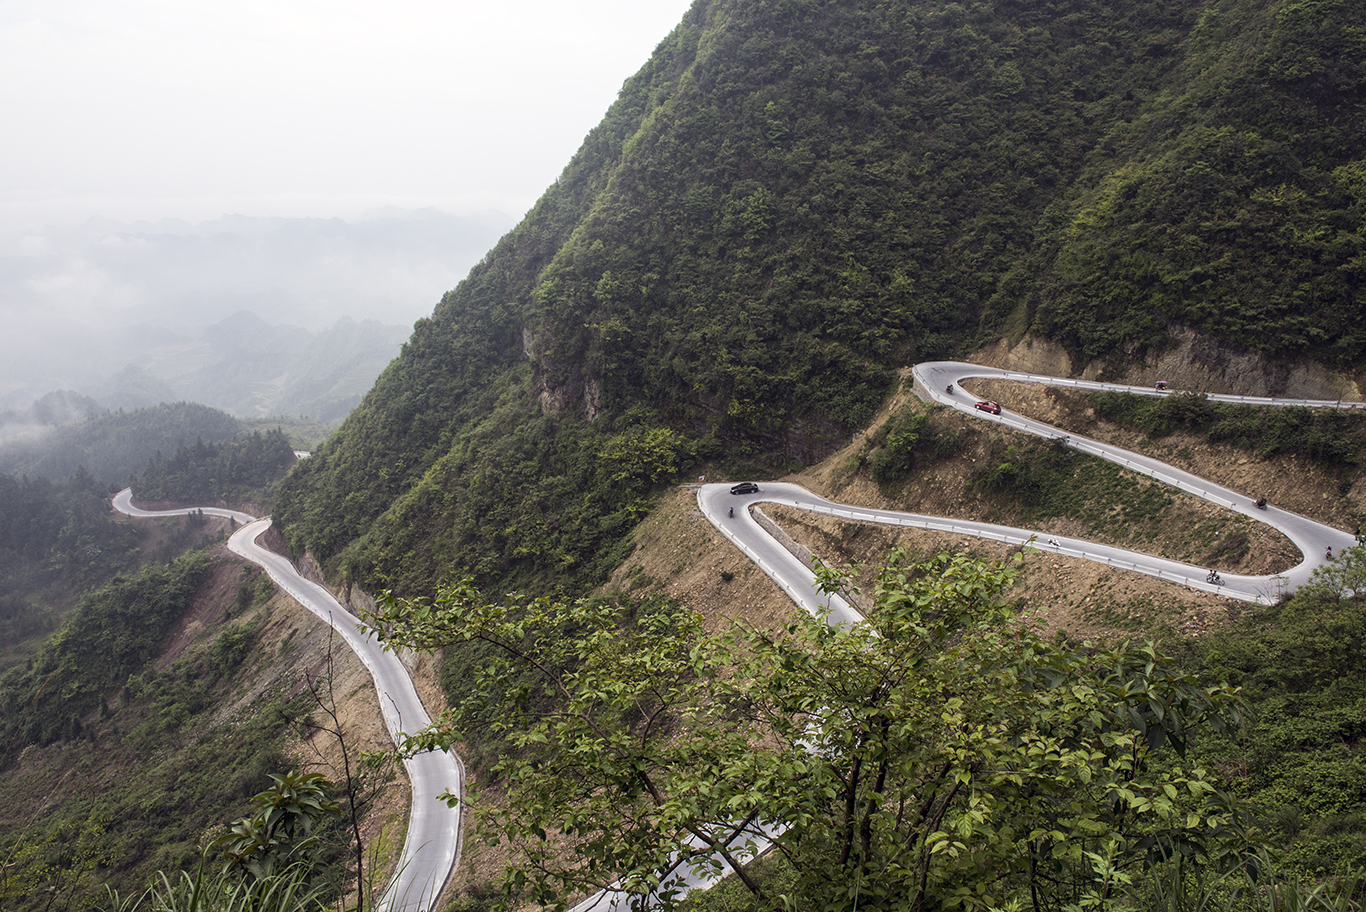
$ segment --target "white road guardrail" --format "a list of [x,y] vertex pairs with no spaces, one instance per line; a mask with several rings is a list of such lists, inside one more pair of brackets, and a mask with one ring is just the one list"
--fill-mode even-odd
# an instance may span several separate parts
[[[1019,545],[1034,542],[1034,547],[1245,601],[1268,603],[1302,584],[1322,561],[1314,556],[1318,548],[1344,549],[1357,543],[1350,534],[1279,509],[1256,510],[1238,493],[1155,460],[1007,413],[990,415],[945,389],[951,384],[960,391],[964,379],[991,378],[1081,389],[1118,391],[1153,397],[1169,396],[1179,391],[1060,378],[996,369],[960,362],[929,362],[914,366],[911,374],[931,399],[966,413],[1097,456],[1277,528],[1299,547],[1305,559],[1286,573],[1269,576],[1229,576],[1218,585],[1206,582],[1204,569],[1150,555],[1072,538],[990,524],[833,504],[793,484],[768,483],[760,493],[733,498],[726,485],[698,485],[698,507],[713,525],[802,608],[837,623],[858,623],[863,617],[838,595],[822,596],[815,588],[815,573],[788,552],[747,514],[750,503],[770,502],[856,521],[926,529]],[[399,881],[407,867],[397,873],[382,902],[385,912],[417,912],[431,907],[458,861],[459,811],[440,807],[449,815],[444,826],[453,832],[450,851],[436,864],[442,871],[426,870],[411,888],[402,889]],[[1366,402],[1331,400],[1299,400],[1217,394],[1209,394],[1211,400],[1257,405],[1366,409]],[[625,909],[630,898],[607,891],[576,905],[575,912]],[[127,490],[116,497],[115,506],[132,515],[157,515],[132,508]],[[204,507],[205,514],[233,516],[237,522],[250,522],[252,517]],[[410,858],[425,846],[411,846],[415,834],[411,825],[403,857]],[[721,503],[742,507],[742,516],[722,518]],[[692,887],[707,885],[711,881],[678,871]],[[775,564],[760,552],[784,553],[790,560]],[[456,778],[452,791],[460,789],[458,760],[450,755]],[[413,821],[419,812],[415,778]],[[426,724],[424,712],[418,725],[408,727],[415,731]],[[193,508],[161,515],[191,512]]]

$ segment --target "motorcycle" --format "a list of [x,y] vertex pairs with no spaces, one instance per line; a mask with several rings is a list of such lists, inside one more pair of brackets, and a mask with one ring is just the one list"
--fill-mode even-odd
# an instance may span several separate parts
[[729,510],[729,517],[732,518],[734,517],[734,510],[732,506]]
[[954,388],[952,384],[949,384],[946,388],[946,393],[952,395]]
[[1266,498],[1259,498],[1255,503],[1256,507],[1261,510],[1267,510],[1267,502]]

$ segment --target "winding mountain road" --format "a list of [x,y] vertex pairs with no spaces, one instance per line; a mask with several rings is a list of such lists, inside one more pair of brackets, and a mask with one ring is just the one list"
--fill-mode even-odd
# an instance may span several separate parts
[[[1004,410],[998,416],[976,409],[977,398],[960,388],[964,379],[993,378],[1073,388],[1129,392],[1147,396],[1171,395],[1153,388],[1080,381],[994,369],[961,362],[930,362],[913,367],[912,375],[929,398],[980,419],[1062,443],[1074,449],[1095,455],[1270,525],[1284,533],[1305,556],[1297,566],[1277,576],[1226,575],[1218,586],[1206,581],[1207,569],[1140,552],[1010,526],[837,504],[792,483],[766,482],[757,493],[732,495],[729,483],[700,485],[697,494],[699,508],[709,521],[805,610],[834,624],[861,623],[862,615],[837,594],[825,595],[816,588],[814,573],[769,534],[747,508],[754,503],[774,503],[851,520],[968,535],[1013,544],[1033,542],[1042,549],[1097,562],[1119,570],[1141,573],[1184,586],[1250,602],[1269,603],[1307,581],[1314,570],[1325,562],[1324,551],[1329,546],[1338,551],[1356,544],[1353,535],[1276,507],[1258,510],[1250,497],[1145,456],[1067,432]],[[1366,403],[1322,400],[1278,399],[1210,394],[1208,399],[1258,405],[1354,408],[1366,408]],[[627,912],[631,897],[609,890],[584,900],[572,912]],[[712,878],[679,869],[665,878],[667,883],[688,888],[710,885]]]
[[[143,510],[132,505],[130,489],[124,489],[113,498],[114,509],[133,517],[154,518],[194,513],[229,518],[241,525],[229,538],[228,549],[265,569],[273,581],[306,608],[330,625],[344,640],[371,673],[390,738],[398,745],[404,733],[418,732],[431,723],[411,679],[396,654],[384,651],[378,641],[362,632],[359,620],[340,605],[326,589],[300,576],[289,560],[257,544],[256,540],[270,525],[269,518],[259,519],[237,511],[209,507],[156,511]],[[424,912],[433,908],[459,858],[460,838],[460,810],[450,808],[439,798],[445,791],[457,796],[462,793],[463,773],[458,759],[449,752],[432,751],[415,756],[404,763],[411,783],[412,800],[407,835],[396,872],[377,906],[378,912]]]
[[[926,362],[911,370],[916,382],[929,398],[979,419],[1059,442],[1075,450],[1092,454],[1269,525],[1286,535],[1304,556],[1299,564],[1276,576],[1224,575],[1220,585],[1206,582],[1208,569],[1150,554],[1037,531],[987,523],[832,503],[795,484],[765,483],[757,493],[731,496],[728,484],[704,484],[698,491],[698,505],[705,516],[804,609],[844,624],[862,620],[856,611],[838,596],[825,597],[814,588],[814,574],[769,535],[750,515],[749,504],[774,503],[851,520],[962,534],[1014,544],[1035,541],[1036,547],[1245,601],[1267,604],[1306,582],[1315,569],[1324,564],[1327,547],[1339,551],[1357,544],[1352,534],[1273,506],[1257,510],[1253,498],[1140,454],[1074,434],[1004,410],[998,416],[976,409],[979,399],[961,388],[963,380],[990,378],[1082,389],[1115,391],[1161,397],[1173,393],[1143,387],[1074,380],[995,369],[962,362]],[[1366,402],[1269,398],[1208,394],[1210,400],[1260,405],[1366,409]],[[727,514],[731,507],[738,508],[734,519]]]
[[[997,416],[975,409],[978,399],[960,388],[964,379],[991,378],[1083,389],[1122,391],[1148,396],[1170,395],[1152,388],[1065,379],[989,368],[961,362],[928,362],[912,368],[914,379],[929,398],[978,418],[1048,439],[1108,460],[1276,528],[1288,537],[1305,557],[1299,564],[1279,576],[1226,575],[1218,585],[1206,581],[1207,569],[1145,553],[1016,527],[832,503],[793,483],[764,483],[756,494],[731,495],[729,484],[703,484],[696,493],[700,510],[719,531],[754,562],[801,607],[836,624],[860,623],[864,618],[840,596],[819,593],[813,572],[762,528],[747,508],[752,504],[774,503],[851,520],[948,532],[1016,544],[1032,541],[1040,548],[1249,602],[1268,603],[1303,584],[1323,561],[1326,547],[1341,550],[1356,544],[1353,535],[1273,506],[1258,511],[1250,497],[1140,454],[1076,435],[1004,410]],[[413,758],[407,765],[413,784],[412,817],[400,867],[383,898],[380,912],[417,912],[431,908],[459,858],[459,814],[437,799],[444,791],[460,794],[461,770],[455,756],[436,751]],[[378,643],[358,633],[358,621],[319,586],[300,577],[288,560],[254,544],[270,522],[225,509],[203,508],[205,515],[227,516],[244,525],[229,540],[231,550],[266,569],[274,581],[340,633],[373,674],[392,738],[421,729],[430,723],[407,674],[393,654],[383,652]],[[1366,408],[1366,403],[1236,396],[1210,394],[1210,400],[1279,406]],[[573,912],[627,910],[631,897],[609,891],[580,902]],[[135,508],[126,489],[114,498],[115,509],[133,516],[153,517],[191,513],[191,509],[152,512]],[[678,870],[668,879],[691,887],[711,883],[709,878]]]

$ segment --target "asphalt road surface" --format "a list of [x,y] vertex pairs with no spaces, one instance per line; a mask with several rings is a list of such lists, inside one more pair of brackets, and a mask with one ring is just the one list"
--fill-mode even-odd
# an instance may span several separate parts
[[[1269,603],[1307,581],[1313,570],[1325,563],[1325,548],[1341,550],[1356,544],[1353,535],[1273,506],[1259,511],[1250,497],[1142,455],[1072,434],[1003,409],[998,416],[976,409],[977,398],[961,389],[962,380],[987,377],[1083,389],[1124,391],[1147,396],[1165,396],[1175,392],[1006,371],[959,362],[927,362],[912,369],[923,395],[967,414],[1096,455],[1279,529],[1305,556],[1299,565],[1277,576],[1226,575],[1217,583],[1206,582],[1207,569],[1149,554],[1021,528],[833,503],[793,484],[766,482],[754,493],[732,496],[729,483],[699,485],[698,506],[711,523],[804,609],[835,624],[860,623],[864,618],[839,595],[819,592],[813,572],[772,537],[751,515],[750,505],[776,503],[856,521],[935,530],[1039,548],[1100,563],[1121,571],[1142,573],[1180,585],[1250,602]],[[382,909],[404,912],[430,908],[458,859],[459,815],[435,798],[446,790],[458,795],[462,776],[455,756],[433,752],[416,758],[408,764],[413,783],[413,813],[401,868],[386,893]],[[264,567],[279,585],[340,632],[373,673],[391,734],[423,728],[429,721],[400,662],[357,632],[357,621],[323,589],[299,576],[287,560],[255,545],[255,539],[270,523],[232,511],[204,508],[206,515],[228,516],[245,525],[229,540],[231,550]],[[1209,394],[1210,400],[1279,406],[1366,408],[1366,402],[1278,399]],[[572,912],[625,912],[632,897],[607,890],[580,903]],[[686,888],[711,885],[711,877],[678,869],[666,880]],[[131,506],[127,489],[115,498],[115,507],[134,516],[176,515],[192,511],[147,512]]]
[[[1121,571],[1142,573],[1177,584],[1251,602],[1269,603],[1308,580],[1314,569],[1324,564],[1327,546],[1339,551],[1356,543],[1351,534],[1272,506],[1259,511],[1250,497],[1139,454],[1075,435],[1003,410],[998,416],[975,408],[979,399],[961,389],[962,380],[986,377],[1086,389],[1124,391],[1150,396],[1169,396],[1172,391],[1071,380],[999,370],[960,362],[931,362],[914,367],[913,376],[927,397],[981,419],[1044,438],[1061,440],[1066,446],[1104,458],[1281,530],[1305,556],[1299,565],[1278,576],[1225,575],[1218,584],[1206,581],[1208,569],[1148,554],[1023,528],[833,503],[794,484],[761,481],[758,492],[734,496],[730,483],[700,485],[697,494],[699,508],[709,521],[804,609],[833,623],[859,623],[863,617],[842,598],[817,590],[813,571],[781,545],[754,519],[749,507],[761,503],[775,503],[855,521],[928,529],[1016,544],[1032,543],[1041,549],[1094,561]],[[1366,403],[1211,395],[1209,399],[1263,405],[1364,408]],[[608,891],[583,902],[573,912],[617,912],[628,908],[628,897]],[[710,886],[711,879],[681,874],[678,881],[693,886]]]
[[[1105,562],[1115,567],[1148,574],[1242,600],[1267,603],[1305,583],[1314,570],[1326,563],[1326,549],[1340,550],[1356,545],[1354,535],[1271,505],[1265,510],[1256,509],[1253,495],[1232,490],[1143,455],[1073,434],[1004,410],[998,416],[976,409],[978,399],[960,388],[963,379],[994,378],[1083,389],[1118,391],[1157,397],[1173,395],[1175,390],[1159,391],[1152,388],[1063,379],[994,369],[960,362],[929,362],[915,366],[912,373],[923,394],[972,416],[1036,436],[1061,440],[1066,446],[1095,455],[1276,528],[1290,539],[1303,555],[1301,563],[1276,577],[1225,576],[1222,587],[1205,583],[1205,570],[1076,540],[1059,539],[1065,553]],[[1272,406],[1299,406],[1315,408],[1366,408],[1366,403],[1208,394],[1209,400]],[[1171,576],[1184,566],[1184,579]]]
[[[256,544],[256,539],[270,526],[270,519],[259,519],[240,512],[210,507],[148,512],[132,505],[130,489],[124,489],[112,500],[116,510],[131,516],[152,518],[196,513],[230,518],[240,525],[227,542],[231,551],[264,568],[273,581],[307,609],[324,620],[341,636],[371,673],[387,727],[394,742],[399,743],[403,733],[415,733],[430,724],[430,719],[421,703],[409,674],[395,654],[383,650],[380,643],[360,629],[360,621],[339,604],[326,589],[300,576],[289,560]],[[458,758],[449,752],[433,751],[415,756],[404,764],[411,782],[412,800],[408,830],[397,871],[377,906],[378,912],[424,912],[433,908],[460,857],[460,810],[451,808],[439,797],[445,793],[462,795],[463,773]]]

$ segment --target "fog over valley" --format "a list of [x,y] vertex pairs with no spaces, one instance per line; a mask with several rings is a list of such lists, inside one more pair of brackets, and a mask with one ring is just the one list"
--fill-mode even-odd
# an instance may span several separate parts
[[590,0],[569,6],[535,0],[492,6],[412,2],[295,4],[286,8],[253,0],[227,8],[134,1],[113,6],[80,0],[17,0],[0,7],[0,112],[13,140],[0,146],[0,411],[29,414],[42,395],[65,389],[112,409],[187,397],[248,417],[287,411],[334,422],[370,385],[413,328],[544,192],[635,71],[678,22],[689,1]]
[[0,412],[24,411],[51,390],[72,390],[107,408],[133,408],[181,399],[203,402],[245,417],[287,413],[333,422],[344,416],[406,339],[414,321],[430,313],[444,291],[455,286],[513,223],[512,217],[492,210],[456,216],[432,208],[409,210],[390,207],[368,211],[357,220],[234,216],[196,223],[172,219],[128,224],[94,217],[77,226],[30,231],[0,239],[0,320],[7,329],[0,337]]

